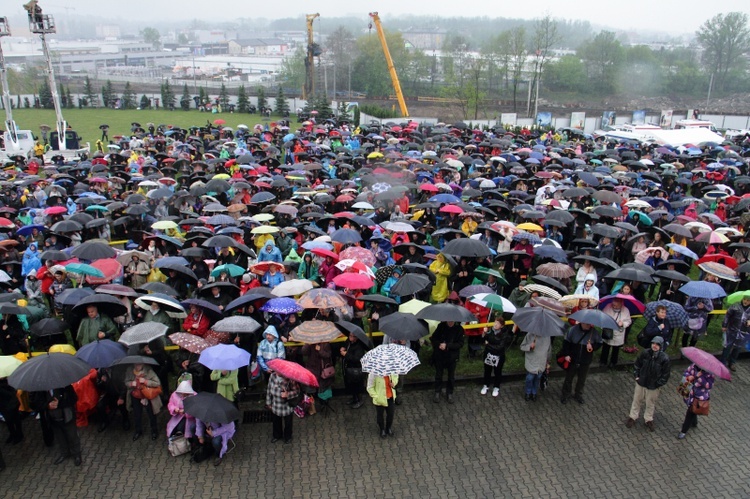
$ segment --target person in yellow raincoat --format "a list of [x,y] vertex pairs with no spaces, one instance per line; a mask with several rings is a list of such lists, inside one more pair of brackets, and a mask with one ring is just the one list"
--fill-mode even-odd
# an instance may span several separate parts
[[431,295],[431,300],[436,303],[441,303],[445,301],[449,295],[448,279],[451,274],[451,269],[450,265],[446,260],[443,254],[439,253],[435,261],[431,264],[429,268],[436,276],[436,282],[433,287]]
[[462,232],[469,238],[475,231],[478,225],[478,223],[470,216],[466,216],[461,226]]

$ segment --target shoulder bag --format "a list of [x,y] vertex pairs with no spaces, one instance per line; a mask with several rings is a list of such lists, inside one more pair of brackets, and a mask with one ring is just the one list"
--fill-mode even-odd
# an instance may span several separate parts
[[691,410],[694,414],[699,415],[708,415],[710,411],[710,400],[705,400],[705,401],[694,398],[691,406]]

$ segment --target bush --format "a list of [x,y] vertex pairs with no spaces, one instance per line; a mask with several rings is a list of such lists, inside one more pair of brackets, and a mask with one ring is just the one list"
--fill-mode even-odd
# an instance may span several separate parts
[[369,104],[365,104],[360,106],[360,112],[381,119],[395,118],[399,117],[398,113],[394,111],[387,108],[375,105]]

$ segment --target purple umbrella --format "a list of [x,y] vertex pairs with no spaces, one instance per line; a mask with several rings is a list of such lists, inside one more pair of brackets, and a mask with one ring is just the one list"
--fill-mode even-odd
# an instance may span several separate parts
[[224,370],[231,371],[249,365],[251,356],[248,352],[234,345],[219,344],[205,349],[201,353],[198,361],[209,369],[216,370]]
[[713,355],[700,349],[693,347],[685,347],[680,349],[684,357],[687,358],[701,369],[728,381],[731,381],[731,373],[727,367],[718,359]]
[[459,297],[466,298],[477,294],[484,293],[495,293],[489,286],[483,285],[470,285],[463,288],[459,293]]
[[280,297],[278,298],[274,298],[265,303],[260,309],[260,310],[271,313],[284,314],[291,314],[300,312],[304,309],[297,304],[296,300],[286,297]]

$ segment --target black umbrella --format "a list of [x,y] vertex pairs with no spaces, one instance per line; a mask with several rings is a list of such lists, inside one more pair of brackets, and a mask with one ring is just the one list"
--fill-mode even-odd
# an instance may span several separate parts
[[69,327],[68,323],[56,318],[44,318],[33,324],[29,329],[32,335],[38,337],[55,335],[64,333]]
[[275,297],[269,288],[259,287],[249,290],[247,293],[232,301],[225,307],[225,312],[230,313],[236,309],[243,308],[252,303],[258,300],[267,300]]
[[128,355],[121,358],[112,363],[112,366],[121,365],[146,364],[147,365],[159,366],[158,361],[151,357],[139,355]]
[[389,297],[377,294],[367,294],[369,295],[364,295],[357,297],[357,300],[365,302],[386,304],[391,305],[398,305],[397,301]]
[[49,353],[32,358],[17,368],[8,378],[8,383],[14,388],[31,392],[36,391],[47,391],[67,386],[78,381],[87,375],[91,368],[86,362],[69,354],[61,353]]
[[111,317],[118,317],[127,313],[127,308],[122,302],[113,296],[105,294],[100,294],[98,293],[87,296],[79,301],[73,308],[73,312],[82,315],[86,313],[86,308],[90,305],[96,306],[99,312],[100,313],[105,314]]
[[94,241],[88,241],[76,247],[71,251],[71,255],[83,259],[91,261],[100,259],[113,258],[117,256],[117,252],[107,244]]
[[622,217],[624,213],[620,209],[613,206],[607,205],[602,205],[594,208],[593,213],[604,217],[617,218]]
[[391,288],[391,296],[407,296],[414,295],[428,288],[431,284],[430,280],[426,275],[410,273],[402,276],[398,280]]
[[238,245],[237,241],[229,236],[221,235],[211,237],[202,243],[202,247],[213,247],[218,248],[233,247],[237,247]]
[[655,282],[654,281],[649,273],[633,268],[620,268],[609,273],[604,277],[610,279],[615,279],[625,281],[636,281],[650,284]]
[[238,408],[231,402],[222,396],[215,393],[202,392],[195,395],[186,397],[183,401],[184,412],[207,424],[212,423],[226,424],[239,419],[242,416]]
[[40,259],[44,261],[46,260],[53,261],[65,261],[71,259],[65,252],[58,250],[46,250],[40,254]]
[[554,210],[546,216],[545,221],[556,220],[568,224],[574,221],[575,219],[569,212],[562,210]]
[[195,283],[198,279],[194,272],[188,267],[184,265],[179,264],[179,262],[168,262],[158,266],[158,260],[156,267],[164,271],[174,271],[182,275],[182,278],[184,278]]
[[522,331],[540,336],[561,336],[563,333],[563,323],[555,313],[545,308],[539,307],[524,307],[517,310],[512,317],[513,321]]
[[339,321],[334,324],[345,334],[353,334],[369,349],[373,348],[374,345],[370,337],[358,326],[350,322],[346,321]]
[[574,261],[590,261],[593,265],[603,267],[609,267],[613,270],[619,269],[619,265],[610,259],[597,257],[590,255],[580,255],[573,258]]
[[393,339],[400,340],[415,341],[429,334],[429,329],[425,321],[418,319],[414,314],[399,312],[395,312],[383,317],[379,320],[379,324],[381,331]]
[[426,266],[421,264],[413,263],[408,263],[401,265],[405,272],[422,274],[427,276],[434,285],[436,281],[436,275]]
[[477,321],[476,317],[463,307],[448,303],[440,303],[427,306],[416,314],[417,319],[432,320],[443,322],[451,321],[452,322],[468,322]]
[[8,302],[2,302],[0,305],[0,314],[7,315],[31,315],[31,313],[26,307],[20,306],[14,303]]
[[479,240],[464,238],[459,238],[448,242],[442,249],[442,253],[462,257],[468,257],[472,258],[477,257],[486,257],[491,256],[491,252],[488,246]]
[[618,325],[612,317],[597,309],[581,309],[569,316],[569,318],[581,323],[589,324],[595,327],[609,329],[618,329]]
[[620,236],[620,231],[615,227],[609,225],[603,224],[594,224],[592,227],[592,233],[598,235],[605,237],[612,238],[616,238]]
[[166,284],[159,282],[147,282],[137,289],[157,293],[162,293],[167,295],[176,297],[178,294],[176,290],[172,287]]
[[79,231],[83,229],[83,225],[73,220],[63,220],[52,225],[49,229],[53,232],[63,233]]
[[676,271],[666,270],[657,270],[653,275],[653,277],[657,277],[665,280],[685,282],[690,282],[691,280],[689,277],[682,273]]

